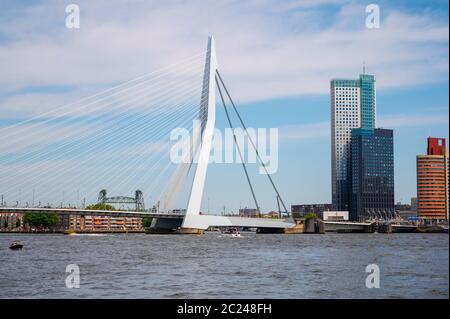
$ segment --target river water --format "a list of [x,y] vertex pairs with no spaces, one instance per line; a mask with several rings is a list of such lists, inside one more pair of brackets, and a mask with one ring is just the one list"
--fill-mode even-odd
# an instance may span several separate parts
[[[57,234],[0,234],[0,298],[449,298],[449,234],[356,234],[288,235],[243,233],[241,238],[223,237],[216,233],[208,233],[202,236],[180,235],[113,234],[93,236],[86,235],[68,236]],[[380,288],[367,289],[365,282],[368,275],[365,271],[368,264],[377,264],[380,270]],[[80,272],[80,288],[66,288],[66,267],[69,263],[78,265]],[[22,251],[12,251],[8,247],[13,239],[20,239],[25,246]]]

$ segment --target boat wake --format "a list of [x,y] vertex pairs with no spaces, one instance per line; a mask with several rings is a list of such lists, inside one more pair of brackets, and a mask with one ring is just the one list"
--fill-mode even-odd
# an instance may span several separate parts
[[74,233],[76,234],[71,234],[71,236],[78,236],[93,237],[102,237],[109,236],[109,234],[88,234],[78,233]]

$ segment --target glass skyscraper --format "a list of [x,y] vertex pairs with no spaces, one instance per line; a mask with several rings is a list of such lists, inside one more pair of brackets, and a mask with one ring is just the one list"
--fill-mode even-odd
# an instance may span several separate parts
[[332,149],[332,205],[334,210],[349,211],[351,220],[358,220],[373,217],[389,218],[394,215],[394,159],[393,134],[392,130],[376,128],[376,83],[373,75],[361,74],[358,79],[331,79],[331,119]]
[[361,124],[361,128],[374,129],[376,124],[375,122],[376,118],[376,111],[375,88],[375,81],[373,75],[362,74],[359,79],[360,93],[360,100]]
[[350,192],[350,220],[363,220],[367,218],[373,218],[380,217],[382,218],[394,216],[394,172],[393,131],[388,129],[369,129],[358,128],[352,129],[351,140],[351,158],[349,180]]
[[332,172],[332,205],[334,210],[349,210],[351,197],[349,180],[350,181],[351,176],[349,169],[350,165],[350,152],[351,130],[355,128],[374,129],[376,124],[376,95],[375,80],[373,75],[361,74],[358,79],[333,79],[330,84],[331,104]]

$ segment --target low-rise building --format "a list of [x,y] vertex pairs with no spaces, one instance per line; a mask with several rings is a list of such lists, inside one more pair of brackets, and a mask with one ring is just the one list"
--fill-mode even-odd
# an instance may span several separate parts
[[416,219],[414,218],[418,217],[418,215],[417,211],[413,210],[409,209],[411,210],[398,210],[397,213],[400,217],[401,219],[406,220],[410,220],[412,218]]
[[326,221],[348,221],[349,219],[349,212],[347,211],[324,211],[323,214],[323,220]]
[[412,208],[410,204],[404,204],[399,202],[395,204],[395,210],[398,211],[403,211],[412,210]]
[[136,217],[119,217],[103,216],[71,215],[69,221],[69,228],[73,230],[92,231],[127,231],[131,230],[136,231],[143,231],[142,218]]
[[411,200],[411,210],[416,211],[417,211],[417,197],[412,197]]
[[[417,204],[415,209],[414,210],[413,205],[409,204],[397,203],[395,206],[395,211],[397,216],[398,216],[403,220],[410,220],[411,218],[415,218],[418,216],[417,211]],[[410,202],[413,203],[413,197]]]
[[258,217],[259,213],[257,209],[251,208],[242,208],[244,209],[239,209],[239,216],[242,217]]
[[0,229],[7,231],[8,231],[20,228],[23,226],[22,220],[23,218],[23,214],[13,213],[0,213]]
[[275,211],[271,211],[267,213],[262,215],[262,217],[267,218],[280,218],[280,213]]
[[325,211],[331,211],[332,209],[332,204],[302,204],[300,205],[292,205],[291,208],[292,214],[294,218],[303,218],[306,214],[310,213],[314,213],[318,215],[320,217],[322,217],[322,213]]

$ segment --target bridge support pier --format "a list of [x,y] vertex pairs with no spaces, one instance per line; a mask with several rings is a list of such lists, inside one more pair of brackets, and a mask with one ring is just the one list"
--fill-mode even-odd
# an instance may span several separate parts
[[204,234],[204,230],[195,228],[186,228],[182,227],[183,219],[173,218],[163,218],[159,217],[157,218],[153,218],[151,225],[146,231],[146,233],[151,234]]
[[296,222],[295,226],[288,228],[279,228],[261,227],[257,228],[257,233],[264,234],[300,234],[304,233],[305,230],[304,223],[300,221],[296,221]]
[[276,228],[260,227],[259,229],[258,227],[256,233],[263,234],[283,234],[285,233],[283,228]]

